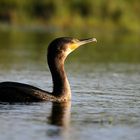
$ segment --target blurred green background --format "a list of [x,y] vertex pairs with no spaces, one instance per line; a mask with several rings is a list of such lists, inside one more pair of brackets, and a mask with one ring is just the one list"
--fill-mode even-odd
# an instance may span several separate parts
[[13,25],[31,25],[35,26],[42,25],[47,27],[50,26],[56,26],[54,27],[65,29],[65,30],[70,29],[74,30],[73,28],[77,29],[77,28],[81,30],[81,28],[85,29],[96,29],[100,31],[105,29],[110,31],[114,31],[119,30],[124,31],[139,32],[140,26],[140,4],[139,0],[85,0],[87,1],[81,0],[72,0],[68,1],[62,0],[23,0],[25,1],[17,0],[1,0],[0,3],[0,21],[1,23],[5,23]]
[[82,48],[77,52],[72,55],[72,59],[84,62],[117,63],[140,63],[140,1],[138,0],[72,0],[68,1],[64,0],[0,0],[0,63],[5,65],[8,63],[13,65],[13,64],[18,62],[23,63],[27,60],[38,62],[44,62],[44,53],[50,41],[57,37],[64,36],[71,36],[76,38],[97,37],[98,43],[93,47]]

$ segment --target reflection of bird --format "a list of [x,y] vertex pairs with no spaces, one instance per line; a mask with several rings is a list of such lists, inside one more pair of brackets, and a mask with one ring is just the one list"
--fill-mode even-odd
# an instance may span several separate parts
[[68,127],[70,119],[70,115],[71,103],[69,100],[68,102],[54,103],[53,103],[51,115],[49,118],[49,123],[56,126],[61,126],[66,128],[67,127]]
[[27,102],[44,101],[48,101],[46,100],[57,102],[61,102],[65,101],[70,100],[71,96],[71,92],[70,87],[64,68],[64,62],[69,53],[70,53],[77,48],[82,45],[92,42],[96,42],[96,39],[94,38],[85,39],[81,40],[75,39],[68,37],[61,37],[63,38],[58,38],[51,42],[48,48],[48,54],[47,56],[48,60],[48,64],[52,75],[53,85],[53,89],[52,93],[48,92],[45,91],[35,87],[25,84],[13,82],[4,82],[0,83],[0,101],[3,102]]
[[48,123],[54,126],[57,126],[55,127],[49,127],[49,129],[48,129],[46,134],[48,134],[46,135],[52,138],[53,137],[55,137],[55,138],[59,136],[59,137],[63,137],[64,140],[66,135],[67,136],[69,135],[69,131],[67,130],[69,130],[70,114],[71,106],[71,102],[69,101],[67,102],[62,102],[58,103],[54,102],[52,104],[52,108],[50,117],[48,117]]

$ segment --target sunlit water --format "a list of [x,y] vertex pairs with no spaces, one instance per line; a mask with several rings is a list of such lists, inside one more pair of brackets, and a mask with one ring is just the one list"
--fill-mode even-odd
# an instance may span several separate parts
[[[0,104],[0,140],[17,140],[19,139],[24,140],[44,140],[49,139],[80,140],[86,140],[84,139],[93,140],[109,140],[107,139],[114,140],[139,140],[140,136],[140,72],[139,74],[140,67],[139,65],[125,64],[114,64],[110,65],[100,64],[88,65],[84,64],[80,65],[73,65],[69,64],[66,68],[67,70],[72,91],[72,97],[71,108],[69,107],[66,113],[68,116],[66,117],[62,115],[63,119],[66,124],[59,126],[56,124],[50,124],[50,117],[52,114],[52,103],[48,102],[39,103],[23,104]],[[51,76],[49,71],[42,70],[38,70],[35,65],[35,68],[32,67],[32,71],[28,71],[27,69],[18,71],[19,70],[0,71],[0,81],[5,81],[9,80],[32,84],[41,88],[51,90],[52,86],[51,81]],[[55,116],[56,118],[59,116]]]
[[[50,102],[23,104],[12,104],[0,103],[0,140],[61,140],[59,139],[66,140],[140,140],[140,59],[140,55],[139,36],[134,36],[132,35],[123,37],[118,35],[116,39],[109,34],[103,36],[93,36],[97,37],[98,43],[96,44],[91,44],[85,48],[83,47],[71,55],[68,59],[66,65],[66,69],[70,82],[72,93],[72,101],[67,105],[57,105]],[[58,34],[46,33],[41,31],[37,32],[29,32],[17,30],[14,29],[10,31],[6,30],[0,32],[0,82],[5,81],[15,81],[36,86],[43,89],[51,91],[52,89],[51,76],[47,66],[46,65],[46,49],[49,41],[58,36]],[[90,33],[85,36],[85,32],[80,38],[91,37]],[[61,34],[60,32],[59,36],[67,36],[71,34]]]

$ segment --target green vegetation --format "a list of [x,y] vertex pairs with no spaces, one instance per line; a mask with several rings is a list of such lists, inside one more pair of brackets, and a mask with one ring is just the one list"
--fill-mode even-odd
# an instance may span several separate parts
[[[78,38],[84,38],[96,35],[95,36],[99,42],[93,47],[88,47],[85,55],[85,51],[84,47],[73,53],[71,59],[81,59],[77,62],[103,62],[136,63],[140,63],[140,54],[139,56],[140,48],[140,41],[139,37],[140,31],[140,0],[68,0],[12,0],[0,0],[0,63],[4,63],[4,65],[9,62],[14,64],[16,60],[20,63],[26,62],[25,59],[30,60],[29,59],[45,63],[44,57],[44,53],[49,42],[55,38],[59,36],[72,36]],[[8,49],[8,55],[6,54]]]
[[60,28],[64,30],[69,30],[67,29],[74,30],[76,28],[80,30],[90,30],[92,29],[100,31],[106,30],[111,31],[121,31],[119,30],[126,32],[139,32],[140,30],[140,1],[138,0],[72,0],[68,1],[64,0],[0,0],[0,25],[7,24],[17,26],[15,25],[22,26],[34,26],[53,27]]

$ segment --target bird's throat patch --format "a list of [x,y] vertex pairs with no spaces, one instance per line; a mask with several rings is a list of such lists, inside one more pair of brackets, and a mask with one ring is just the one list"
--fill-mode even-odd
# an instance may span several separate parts
[[74,50],[78,47],[77,44],[74,43],[70,45],[70,49],[73,51]]

